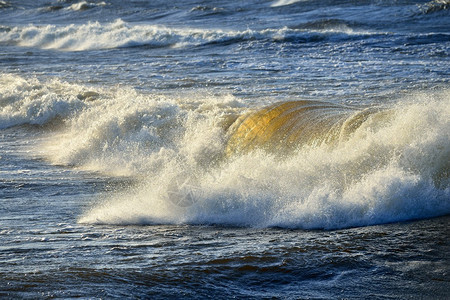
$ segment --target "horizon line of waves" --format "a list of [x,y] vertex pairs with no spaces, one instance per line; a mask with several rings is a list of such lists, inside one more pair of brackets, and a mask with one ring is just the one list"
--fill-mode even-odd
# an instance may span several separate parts
[[45,49],[53,49],[71,51],[77,51],[145,46],[164,47],[175,47],[198,46],[212,44],[231,44],[253,40],[279,42],[305,43],[326,40],[334,41],[358,39],[386,33],[380,33],[354,30],[347,26],[339,24],[334,27],[330,25],[324,29],[316,29],[310,30],[295,28],[284,27],[276,29],[271,28],[260,30],[247,29],[242,31],[225,30],[219,29],[173,28],[161,25],[133,24],[118,19],[111,23],[104,24],[97,22],[90,22],[86,24],[77,25],[73,24],[64,26],[54,25],[48,25],[40,26],[32,25],[13,27],[3,27],[0,31],[0,42],[8,44],[14,44],[25,47],[37,47]]

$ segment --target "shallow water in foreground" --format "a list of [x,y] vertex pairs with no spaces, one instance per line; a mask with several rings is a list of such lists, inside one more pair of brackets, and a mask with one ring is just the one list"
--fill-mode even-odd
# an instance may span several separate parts
[[165,225],[139,226],[77,224],[77,218],[92,205],[92,197],[102,191],[108,195],[133,183],[125,178],[106,177],[95,173],[48,165],[45,161],[26,158],[22,150],[29,148],[30,139],[23,140],[17,130],[5,130],[0,155],[21,168],[13,172],[2,171],[2,189],[0,265],[0,295],[7,298],[70,297],[105,298],[139,297],[176,298],[182,297],[199,298],[215,296],[221,298],[240,297],[319,298],[413,298],[446,299],[449,287],[449,259],[447,254],[450,249],[448,232],[449,216],[425,220],[327,231],[274,228],[254,228],[219,226]]
[[[106,190],[123,183],[81,172],[74,175],[53,167],[45,179],[29,173],[26,180],[9,180],[20,190],[33,190],[34,195],[3,199],[1,226],[1,295],[5,297],[87,297],[91,298],[128,297],[209,297],[214,294],[220,297],[380,298],[415,298],[419,295],[432,298],[447,298],[449,285],[448,276],[449,257],[448,224],[450,220],[449,216],[427,220],[329,231],[239,228],[234,227],[177,225],[143,226],[84,225],[75,223],[81,209],[90,205],[93,191]],[[66,195],[47,195],[44,190],[54,185],[57,178],[64,178]],[[84,195],[77,193],[80,183],[83,187]],[[36,191],[32,184],[41,186],[42,191]]]
[[3,245],[3,265],[12,271],[1,274],[4,279],[3,295],[63,297],[162,297],[209,297],[213,293],[221,297],[250,297],[357,298],[414,298],[421,295],[444,299],[448,291],[448,242],[445,236],[448,217],[406,224],[384,225],[327,232],[272,229],[243,229],[236,228],[176,226],[128,227],[71,227],[47,228],[47,233],[22,230],[23,240],[6,250]]

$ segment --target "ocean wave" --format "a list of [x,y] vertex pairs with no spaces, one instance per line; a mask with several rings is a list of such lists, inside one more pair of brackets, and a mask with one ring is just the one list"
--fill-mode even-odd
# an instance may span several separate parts
[[271,7],[276,7],[285,6],[293,4],[300,2],[306,2],[311,0],[277,0],[271,4]]
[[387,112],[374,109],[357,109],[351,107],[324,102],[312,101],[288,101],[274,104],[263,109],[240,116],[233,124],[229,130],[230,136],[227,145],[227,153],[229,157],[237,153],[248,152],[259,148],[278,155],[283,155],[288,152],[297,150],[300,145],[308,144],[315,145],[340,143],[355,131],[370,118],[377,114],[386,114]]
[[419,4],[419,9],[420,9],[422,13],[427,14],[433,13],[441,11],[450,9],[450,1],[448,0],[434,0],[427,3],[420,5]]
[[413,35],[406,37],[404,41],[404,45],[420,45],[437,43],[450,42],[450,34],[448,33],[429,33],[427,34],[421,34]]
[[[215,115],[198,122],[184,122],[182,131],[175,135],[179,137],[176,147],[141,157],[141,166],[150,161],[154,165],[141,171],[141,183],[128,191],[119,192],[100,202],[80,218],[80,223],[113,224],[214,224],[237,226],[301,228],[311,229],[316,228],[332,229],[395,222],[446,215],[450,213],[450,184],[448,171],[450,154],[449,123],[450,110],[447,92],[431,96],[423,94],[414,96],[416,101],[404,100],[391,107],[380,109],[385,113],[374,113],[360,120],[349,135],[336,144],[325,142],[314,144],[297,142],[297,150],[287,155],[275,154],[265,148],[255,147],[249,152],[235,153],[225,158],[218,155],[224,152],[227,144]],[[331,105],[325,110],[343,111],[346,119],[353,120],[358,108],[351,109],[354,113],[348,116],[348,108],[341,110],[338,105]],[[324,114],[320,113],[317,118],[308,118],[313,132]],[[260,133],[276,143],[280,138],[263,129]],[[263,114],[259,116],[263,124],[277,120]],[[290,118],[303,117],[298,111],[291,114]],[[352,126],[355,122],[351,121],[338,126]],[[307,125],[300,132],[310,134]],[[254,123],[253,129],[262,125]],[[258,140],[251,140],[258,145]]]
[[[212,114],[216,116],[208,121],[220,123],[215,130],[222,131],[222,127],[233,120],[234,111],[242,106],[234,97],[227,95],[220,97],[212,97],[207,94],[203,98],[198,94],[180,99],[157,94],[139,94],[134,89],[123,87],[90,87],[69,83],[56,79],[38,79],[34,77],[27,78],[3,73],[0,77],[0,129],[24,125],[38,125],[44,130],[49,129],[49,134],[56,131],[55,139],[61,142],[56,143],[50,138],[48,159],[58,165],[76,166],[112,174],[119,170],[119,173],[136,174],[150,168],[145,162],[151,154],[160,152],[177,153],[180,140],[190,127],[186,123],[203,121],[207,115]],[[123,158],[123,164],[119,167],[116,160]],[[198,143],[198,147],[207,143],[206,139],[202,144]],[[50,149],[56,149],[55,154]],[[130,159],[132,154],[136,159]]]
[[450,132],[450,91],[412,93],[392,104],[379,107],[361,107],[314,101],[283,102],[253,109],[245,102],[231,95],[220,95],[179,93],[168,95],[146,94],[127,87],[89,87],[52,79],[46,80],[6,74],[0,77],[0,128],[25,124],[47,125],[61,118],[59,126],[42,127],[45,138],[30,151],[36,151],[51,163],[100,172],[114,176],[129,176],[137,181],[135,185],[107,196],[80,217],[79,222],[101,224],[216,224],[237,226],[335,229],[425,218],[450,214]]
[[340,19],[322,19],[314,21],[299,24],[295,26],[289,26],[293,29],[312,30],[328,30],[328,31],[332,30],[346,32],[351,32],[353,28],[359,26],[357,23],[344,20]]
[[238,31],[216,29],[172,28],[160,25],[138,24],[130,24],[119,19],[111,23],[103,24],[96,22],[91,22],[86,24],[61,26],[55,25],[37,26],[33,25],[14,27],[7,31],[0,32],[0,42],[19,45],[25,47],[33,47],[71,51],[77,51],[126,47],[146,46],[163,47],[174,47],[197,46],[207,44],[216,44],[254,40],[278,42],[315,42],[319,40],[344,40],[364,37],[378,33],[354,30],[348,27],[338,27],[310,30],[284,27],[278,29],[248,30]]
[[[42,11],[52,12],[61,10],[72,11],[84,11],[97,7],[103,7],[109,4],[102,2],[94,2],[80,1],[82,2],[73,3],[67,6],[60,4],[52,5],[41,8],[39,9]],[[58,1],[61,2],[65,2],[63,1]]]
[[204,14],[205,15],[216,15],[225,14],[226,12],[227,11],[223,8],[219,7],[206,6],[198,5],[200,6],[196,6],[191,9],[190,12],[200,12]]
[[[79,219],[83,223],[122,224],[217,224],[239,226],[306,228],[321,228],[330,229],[395,222],[450,214],[449,149],[449,92],[431,95],[409,95],[414,101],[404,99],[395,105],[377,109],[368,114],[364,114],[365,109],[342,107],[336,104],[326,106],[320,102],[315,104],[329,111],[307,119],[311,124],[295,128],[304,135],[329,135],[330,131],[316,132],[317,124],[334,127],[333,123],[321,122],[323,116],[340,115],[345,121],[336,125],[347,133],[335,143],[323,138],[319,144],[295,139],[296,148],[285,154],[277,147],[269,150],[254,139],[249,140],[257,146],[248,151],[227,153],[234,126],[229,127],[236,113],[246,115],[239,99],[205,99],[184,110],[189,98],[168,105],[167,98],[152,108],[151,116],[164,116],[157,121],[154,117],[146,119],[133,108],[126,114],[119,110],[120,118],[111,116],[101,122],[81,122],[82,118],[78,119],[66,138],[57,140],[77,140],[90,141],[77,150],[63,143],[57,153],[70,153],[69,160],[80,160],[74,154],[84,149],[82,157],[93,155],[90,162],[80,161],[90,167],[110,169],[115,163],[122,170],[133,162],[131,174],[138,175],[140,183],[128,191],[119,192],[88,211]],[[276,145],[281,138],[265,128],[260,133]],[[282,127],[276,119],[261,115],[260,120],[273,122]],[[301,118],[298,111],[291,111],[290,118]],[[80,131],[79,123],[89,127]],[[95,139],[87,138],[86,134],[95,134]],[[254,127],[263,126],[254,121]],[[225,107],[233,111],[226,114]]]
[[58,80],[51,80],[44,83],[36,79],[25,79],[19,76],[6,74],[0,75],[0,129],[21,125],[45,125],[59,118],[63,119],[83,109],[86,104],[81,100],[86,92],[84,88],[80,86],[67,84]]
[[11,4],[9,2],[5,1],[0,1],[0,9],[7,8],[11,7]]
[[106,6],[107,5],[105,2],[101,2],[95,3],[91,2],[81,1],[81,2],[70,5],[67,9],[69,10],[78,11],[82,11],[90,9],[96,7],[102,6]]

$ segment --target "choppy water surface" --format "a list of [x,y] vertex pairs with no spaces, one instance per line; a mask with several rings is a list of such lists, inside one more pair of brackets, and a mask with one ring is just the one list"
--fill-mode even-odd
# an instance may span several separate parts
[[120,297],[179,298],[240,297],[319,298],[449,298],[449,268],[450,160],[450,62],[449,1],[230,1],[58,1],[0,1],[0,226],[0,295],[6,298],[73,297],[99,298]]

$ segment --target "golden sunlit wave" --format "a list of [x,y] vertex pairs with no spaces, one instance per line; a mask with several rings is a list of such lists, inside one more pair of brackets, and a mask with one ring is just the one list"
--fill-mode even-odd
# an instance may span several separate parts
[[277,103],[249,113],[238,118],[229,129],[230,135],[226,151],[227,155],[234,153],[248,152],[259,147],[270,152],[282,153],[296,149],[301,145],[318,145],[324,143],[331,144],[336,143],[344,139],[353,132],[372,115],[381,110],[370,108],[358,109],[353,107],[324,102],[304,100],[306,101],[294,101]]

